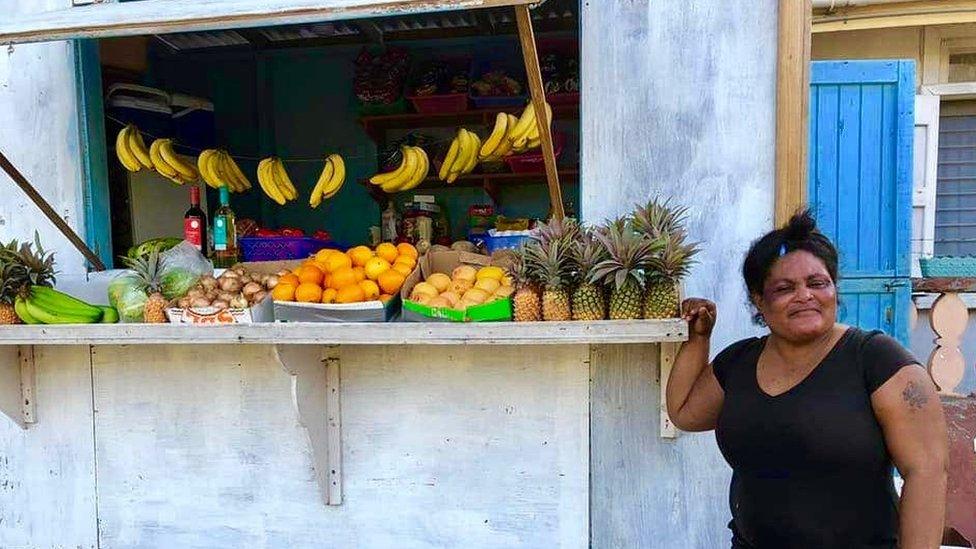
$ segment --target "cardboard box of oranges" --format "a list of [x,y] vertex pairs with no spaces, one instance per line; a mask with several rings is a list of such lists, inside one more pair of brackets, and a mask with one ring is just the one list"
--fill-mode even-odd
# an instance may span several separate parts
[[512,292],[511,282],[503,268],[493,265],[489,256],[457,251],[429,252],[420,259],[418,270],[414,271],[403,286],[400,294],[403,301],[403,320],[414,322],[437,320],[461,322],[500,321],[512,320],[511,296]]
[[278,280],[271,293],[275,303],[275,318],[280,321],[303,322],[381,322],[395,320],[399,315],[401,303],[399,294],[406,280],[418,268],[418,252],[411,244],[382,243],[374,249],[364,246],[357,246],[344,252],[327,248],[304,260],[246,263],[248,270],[277,275]]

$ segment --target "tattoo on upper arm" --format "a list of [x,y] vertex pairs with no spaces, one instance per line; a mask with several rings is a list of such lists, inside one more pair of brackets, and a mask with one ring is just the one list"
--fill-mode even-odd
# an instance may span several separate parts
[[929,397],[918,383],[914,381],[909,381],[902,393],[902,397],[912,411],[922,409],[929,399]]

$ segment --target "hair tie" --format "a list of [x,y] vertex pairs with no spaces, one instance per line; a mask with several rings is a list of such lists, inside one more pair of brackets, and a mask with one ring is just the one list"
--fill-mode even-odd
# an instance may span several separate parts
[[787,248],[786,243],[782,243],[780,247],[779,252],[779,256],[781,257],[787,254]]

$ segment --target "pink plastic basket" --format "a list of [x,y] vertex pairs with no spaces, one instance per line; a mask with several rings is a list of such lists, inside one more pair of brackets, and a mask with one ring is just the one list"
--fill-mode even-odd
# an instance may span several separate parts
[[425,114],[453,113],[466,111],[468,107],[468,94],[462,93],[460,94],[451,94],[420,96],[412,96],[408,97],[417,112]]
[[[533,151],[533,152],[507,157],[503,159],[513,173],[541,173],[545,171],[545,166],[543,156],[541,151]],[[563,151],[566,138],[565,134],[558,132],[554,132],[553,137],[555,158],[558,161]]]

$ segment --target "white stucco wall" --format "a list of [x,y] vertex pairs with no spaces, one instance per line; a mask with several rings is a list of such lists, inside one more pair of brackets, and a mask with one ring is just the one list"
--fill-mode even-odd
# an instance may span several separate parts
[[[706,243],[687,285],[685,293],[714,299],[719,311],[713,353],[734,340],[754,334],[744,288],[738,270],[749,242],[772,227],[774,180],[777,1],[681,2],[583,1],[582,80],[584,100],[582,118],[582,217],[591,223],[628,212],[635,203],[656,196],[668,196],[690,208],[691,236]],[[594,510],[614,505],[612,512],[593,513],[593,529],[607,532],[606,538],[593,541],[596,547],[728,547],[728,488],[730,471],[715,446],[714,434],[682,435],[675,442],[658,439],[656,422],[635,423],[628,456],[637,456],[623,465],[639,476],[643,493],[630,495],[610,494],[610,500],[594,501]],[[636,382],[645,383],[647,403],[655,408],[659,403],[654,372],[646,371]]]
[[[0,47],[0,149],[48,201],[83,238],[84,233],[83,216],[82,175],[79,151],[78,117],[76,99],[74,56],[70,42],[58,42]],[[83,258],[12,181],[0,171],[0,240],[32,238],[36,228],[46,249],[55,250],[59,272],[66,274],[82,273],[86,270]],[[70,5],[70,0],[0,0],[0,14],[22,13],[48,10]]]

